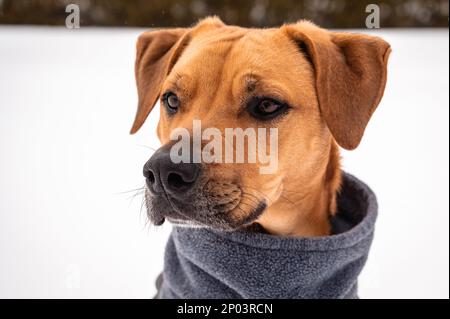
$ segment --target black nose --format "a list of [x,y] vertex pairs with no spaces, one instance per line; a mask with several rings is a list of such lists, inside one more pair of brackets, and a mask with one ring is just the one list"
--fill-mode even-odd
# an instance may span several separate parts
[[170,156],[170,145],[159,148],[145,165],[143,171],[147,185],[150,191],[155,194],[161,194],[164,190],[172,196],[179,198],[181,197],[194,186],[200,174],[200,164],[192,163],[173,163]]

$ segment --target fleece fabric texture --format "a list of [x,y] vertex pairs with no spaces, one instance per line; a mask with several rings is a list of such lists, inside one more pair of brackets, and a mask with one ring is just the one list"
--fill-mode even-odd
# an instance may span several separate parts
[[338,199],[338,212],[333,221],[333,235],[319,238],[286,238],[263,234],[240,231],[232,232],[224,232],[203,228],[190,228],[174,227],[166,247],[164,271],[157,298],[180,298],[185,299],[198,298],[231,299],[248,298],[280,298],[284,299],[299,298],[317,299],[357,298],[357,279],[366,261],[372,241],[377,213],[377,202],[374,193],[363,183],[349,174],[344,174],[343,186]]

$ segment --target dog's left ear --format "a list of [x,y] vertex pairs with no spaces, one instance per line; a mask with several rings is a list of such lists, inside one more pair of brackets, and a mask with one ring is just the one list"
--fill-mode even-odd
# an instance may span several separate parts
[[380,102],[384,92],[387,76],[387,64],[390,51],[390,45],[379,37],[346,33],[329,32],[308,22],[300,22],[292,25],[287,25],[282,28],[299,47],[310,60],[315,70],[317,94],[322,115],[333,136],[339,145],[348,150],[354,149],[359,145],[369,120]]
[[146,32],[139,36],[137,43],[135,70],[136,81],[138,92],[138,107],[133,126],[130,133],[134,135],[140,128],[153,108],[159,96],[163,81],[181,53],[182,48],[186,47],[188,39],[185,37],[188,29],[180,28],[178,29],[166,29]]

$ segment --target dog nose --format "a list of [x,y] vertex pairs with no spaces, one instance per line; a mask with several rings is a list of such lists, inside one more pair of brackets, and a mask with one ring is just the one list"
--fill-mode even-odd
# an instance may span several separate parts
[[144,174],[148,188],[154,194],[160,194],[165,190],[167,193],[176,198],[180,198],[189,190],[194,186],[200,174],[201,169],[200,164],[192,163],[174,163],[170,157],[170,146],[164,146],[155,152],[155,153],[144,166]]

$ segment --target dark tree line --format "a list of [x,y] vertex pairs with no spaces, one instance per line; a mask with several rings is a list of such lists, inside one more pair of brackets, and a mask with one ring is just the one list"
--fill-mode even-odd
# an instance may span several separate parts
[[80,16],[82,25],[108,26],[135,26],[148,27],[189,26],[205,15],[219,15],[226,23],[246,26],[274,26],[303,19],[309,19],[324,27],[331,28],[359,28],[364,27],[367,14],[365,9],[368,4],[372,3],[379,4],[381,11],[381,27],[448,27],[449,0],[239,0],[123,0],[0,0],[0,24],[19,24],[64,25],[66,16],[65,7],[71,3],[79,5],[81,12]]

